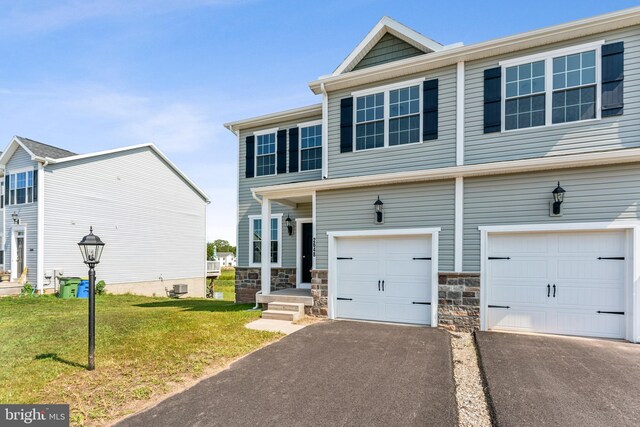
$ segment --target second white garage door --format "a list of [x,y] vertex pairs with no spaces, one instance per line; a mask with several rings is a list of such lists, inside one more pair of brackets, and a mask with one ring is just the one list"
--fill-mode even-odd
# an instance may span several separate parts
[[487,278],[487,329],[495,329],[618,338],[625,337],[625,234],[622,230],[601,232],[581,232],[489,234],[488,241]]
[[417,237],[391,237],[341,238],[337,239],[337,256],[336,317],[343,318],[421,324],[429,324],[431,317],[431,305],[432,249],[431,238],[427,236]]

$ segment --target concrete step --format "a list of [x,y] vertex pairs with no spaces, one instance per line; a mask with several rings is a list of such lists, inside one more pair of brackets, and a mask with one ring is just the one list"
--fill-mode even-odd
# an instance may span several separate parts
[[313,298],[310,296],[295,296],[285,295],[271,294],[269,295],[257,295],[257,302],[260,303],[282,302],[293,303],[301,303],[305,306],[313,306]]
[[270,309],[262,312],[262,318],[265,319],[280,320],[291,321],[291,322],[299,320],[301,316],[300,313],[290,311],[274,310]]
[[21,293],[23,286],[17,283],[7,282],[0,282],[0,296],[18,295]]
[[296,303],[277,301],[275,301],[268,303],[268,310],[284,311],[288,311],[295,312],[302,314],[304,313],[304,303]]

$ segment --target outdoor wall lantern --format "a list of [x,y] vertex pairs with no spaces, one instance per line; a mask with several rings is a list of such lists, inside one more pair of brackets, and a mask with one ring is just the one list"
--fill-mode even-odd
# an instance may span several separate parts
[[383,204],[378,195],[378,197],[375,203],[374,201],[375,220],[374,224],[382,224],[384,223],[383,212]]
[[90,233],[82,238],[78,245],[83,257],[84,263],[89,266],[89,296],[88,300],[89,306],[89,338],[88,349],[89,353],[88,358],[88,370],[95,370],[95,364],[94,354],[95,348],[95,266],[99,263],[105,244],[99,237],[93,234],[92,226],[90,229]]
[[291,217],[290,219],[289,213],[285,221],[288,232],[288,235],[291,236],[293,231],[292,222]]
[[561,206],[563,202],[565,191],[560,185],[559,181],[557,186],[552,193],[553,197],[552,208],[552,213],[555,217],[561,215]]
[[19,224],[19,217],[17,212],[13,212],[11,216],[14,224]]

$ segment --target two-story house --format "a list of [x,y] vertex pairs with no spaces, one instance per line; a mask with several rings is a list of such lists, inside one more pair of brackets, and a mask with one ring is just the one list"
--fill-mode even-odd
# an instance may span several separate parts
[[640,341],[640,67],[640,7],[474,44],[444,46],[385,16],[334,71],[308,84],[321,99],[319,104],[226,124],[237,136],[239,147],[237,302],[285,302],[305,302],[308,312],[340,318],[472,328],[608,337]]
[[153,144],[145,144],[86,154],[78,154],[25,138],[15,136],[0,156],[1,180],[0,203],[3,222],[0,255],[3,270],[9,270],[11,281],[0,283],[0,295],[20,292],[21,287],[17,282],[21,276],[42,294],[59,290],[59,277],[87,277],[87,268],[83,263],[77,244],[89,231],[91,226],[106,244],[101,262],[97,267],[97,280],[105,280],[107,292],[165,296],[174,284],[186,284],[189,296],[205,297],[206,255],[206,214],[207,196]]

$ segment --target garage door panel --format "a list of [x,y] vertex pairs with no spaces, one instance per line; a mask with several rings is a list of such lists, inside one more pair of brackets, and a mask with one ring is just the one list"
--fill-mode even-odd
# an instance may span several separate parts
[[410,283],[406,282],[402,282],[395,280],[385,281],[385,298],[403,298],[410,302],[415,301],[422,301],[431,302],[430,296],[431,292],[430,285],[427,285],[424,280],[421,282]]
[[427,305],[413,304],[409,301],[408,305],[406,300],[398,300],[391,298],[385,301],[384,306],[384,319],[393,322],[410,323],[427,324],[430,322],[431,314],[431,308]]
[[624,315],[605,315],[596,313],[600,311],[623,312],[625,304],[625,260],[598,260],[598,257],[623,257],[625,252],[625,233],[618,231],[596,232],[516,233],[509,235],[488,235],[489,257],[500,255],[511,258],[507,260],[489,260],[486,272],[488,305],[509,306],[509,309],[487,309],[487,324],[489,329],[500,329],[620,338],[624,336]]
[[546,323],[546,311],[533,309],[517,308],[511,308],[507,309],[503,308],[489,308],[487,316],[489,324],[498,329],[518,331],[530,331],[539,330],[545,327]]
[[512,259],[510,260],[490,260],[491,277],[498,279],[547,279],[549,266],[548,267],[548,260]]
[[364,320],[381,320],[381,304],[376,300],[366,300],[368,299],[354,297],[354,299],[350,301],[346,300],[337,300],[337,311],[340,315],[340,317]]

